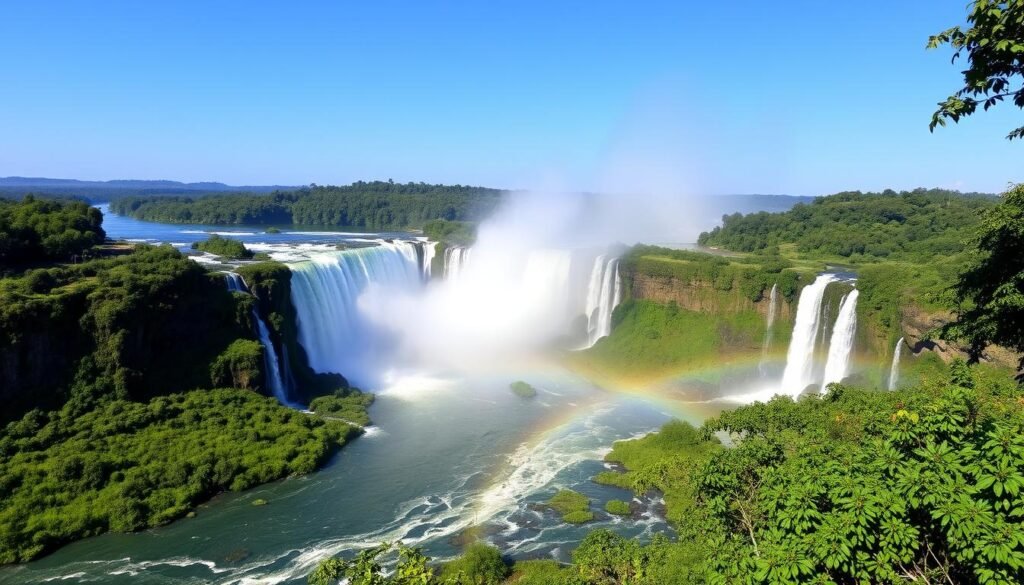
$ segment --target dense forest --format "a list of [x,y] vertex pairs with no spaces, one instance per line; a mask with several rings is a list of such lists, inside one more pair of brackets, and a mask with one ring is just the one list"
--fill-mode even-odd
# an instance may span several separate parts
[[773,213],[734,214],[722,217],[723,225],[700,235],[698,242],[703,246],[723,248],[739,252],[755,252],[775,246],[793,245],[797,251],[825,258],[915,260],[960,253],[965,249],[965,241],[980,222],[982,212],[993,207],[999,201],[995,196],[935,189],[898,192],[888,190],[881,193],[846,192],[815,199],[811,204],[797,204],[789,212]]
[[297,225],[343,227],[373,230],[394,230],[423,227],[430,220],[468,221],[481,219],[496,208],[505,192],[481,187],[434,185],[419,183],[398,184],[391,182],[356,182],[347,186],[314,186],[286,192],[280,191],[269,194],[243,194],[196,198],[186,197],[132,197],[115,200],[110,204],[113,212],[144,220],[175,223]]
[[83,412],[70,403],[56,412],[34,411],[0,431],[0,495],[0,564],[30,560],[72,540],[109,531],[125,532],[163,524],[187,514],[197,504],[224,490],[241,490],[290,475],[312,472],[360,430],[339,421],[316,418],[279,405],[277,401],[247,390],[219,389],[161,396],[145,402],[110,398]]
[[48,260],[68,260],[87,251],[96,245],[103,243],[105,234],[101,226],[102,216],[98,210],[81,201],[57,201],[40,199],[29,195],[18,201],[0,199],[0,272],[6,267]]

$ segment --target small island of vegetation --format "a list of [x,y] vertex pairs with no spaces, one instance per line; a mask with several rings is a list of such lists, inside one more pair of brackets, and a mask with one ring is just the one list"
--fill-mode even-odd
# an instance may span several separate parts
[[590,500],[584,495],[572,490],[564,489],[556,493],[553,497],[549,499],[546,505],[560,514],[562,521],[573,524],[582,524],[593,520],[594,516],[590,509]]
[[510,386],[511,391],[521,398],[527,399],[537,397],[537,390],[531,385],[524,381],[514,381]]
[[194,242],[191,246],[192,249],[216,255],[227,259],[246,260],[254,258],[254,253],[246,248],[242,242],[215,234],[213,234],[205,241]]

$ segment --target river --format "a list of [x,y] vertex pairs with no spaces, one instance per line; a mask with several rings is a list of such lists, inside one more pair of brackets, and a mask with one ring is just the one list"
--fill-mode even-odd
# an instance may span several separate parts
[[[302,583],[319,560],[393,539],[420,546],[434,559],[452,558],[470,538],[484,538],[514,558],[554,558],[565,561],[588,530],[608,526],[628,536],[646,539],[658,532],[670,532],[658,497],[637,499],[638,513],[631,517],[612,517],[602,511],[606,500],[632,498],[630,492],[593,483],[592,476],[608,467],[601,460],[615,440],[641,436],[674,417],[698,423],[712,413],[694,405],[603,389],[557,366],[542,362],[515,364],[482,374],[456,376],[412,374],[397,377],[373,389],[379,396],[370,413],[375,423],[368,433],[344,448],[326,467],[308,476],[287,479],[241,493],[226,493],[199,507],[195,517],[134,534],[108,534],[73,543],[38,561],[0,570],[0,583],[86,582],[105,583]],[[266,234],[262,228],[240,226],[231,228],[153,224],[105,213],[104,227],[112,238],[171,243],[183,248],[213,232],[239,238],[254,249],[275,247],[277,253],[368,238],[364,233],[284,230],[279,234]],[[566,525],[540,505],[563,487],[587,494],[598,519],[583,526]],[[522,378],[539,389],[536,398],[522,399],[509,390],[509,383]],[[251,505],[256,498],[270,502],[264,506]],[[382,237],[406,237],[410,234],[388,234]]]

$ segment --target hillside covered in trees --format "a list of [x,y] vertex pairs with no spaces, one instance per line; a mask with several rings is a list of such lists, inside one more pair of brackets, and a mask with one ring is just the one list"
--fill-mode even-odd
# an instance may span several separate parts
[[982,212],[993,207],[999,201],[996,196],[934,189],[898,192],[889,190],[879,193],[845,192],[818,198],[809,204],[797,204],[789,212],[775,213],[732,214],[723,217],[723,225],[700,235],[698,243],[703,246],[722,248],[739,252],[757,252],[776,246],[792,245],[798,253],[824,258],[840,258],[853,261],[878,259],[919,260],[962,252],[972,231],[980,222]]
[[[0,487],[0,564],[27,561],[75,539],[110,531],[129,531],[164,524],[189,512],[195,505],[226,489],[238,490],[317,468],[361,429],[345,422],[297,412],[268,397],[263,345],[255,339],[253,318],[259,298],[227,290],[222,275],[210,272],[169,246],[120,248],[115,253],[92,246],[102,240],[101,213],[82,204],[27,199],[20,203],[0,203],[7,256],[0,277]],[[296,374],[312,380],[306,392],[337,393],[333,400],[352,419],[368,422],[364,410],[371,400],[352,391],[340,376],[316,376],[305,369]],[[281,296],[254,273],[264,265],[252,265],[251,280],[271,303]],[[66,264],[72,254],[91,258]]]
[[280,191],[269,194],[233,194],[198,198],[186,197],[131,197],[119,199],[111,203],[111,211],[144,220],[174,223],[221,224],[266,224],[344,227],[377,230],[394,230],[423,227],[430,220],[467,221],[479,220],[495,209],[505,191],[480,187],[435,185],[420,183],[396,184],[392,182],[356,182],[347,186],[313,186],[292,191]]

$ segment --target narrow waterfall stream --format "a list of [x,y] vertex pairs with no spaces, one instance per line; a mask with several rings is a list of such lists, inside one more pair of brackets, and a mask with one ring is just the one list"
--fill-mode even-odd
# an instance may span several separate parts
[[[264,364],[268,387],[281,404],[291,406],[286,386],[281,371],[280,362],[270,334],[270,329],[254,307],[252,315],[257,327],[257,332],[261,343],[264,349]],[[226,284],[229,291],[251,294],[243,279],[239,274],[231,272],[225,272]]]
[[890,369],[888,383],[888,390],[892,391],[897,388],[899,377],[899,368],[902,350],[905,343],[904,337],[901,337],[897,342],[894,349],[892,363]]
[[767,375],[767,366],[768,354],[773,336],[773,328],[777,316],[778,306],[778,284],[774,282],[769,294],[769,303],[768,312],[766,320],[766,328],[764,338],[762,344],[762,351],[761,360],[758,367],[760,375],[763,377]]

